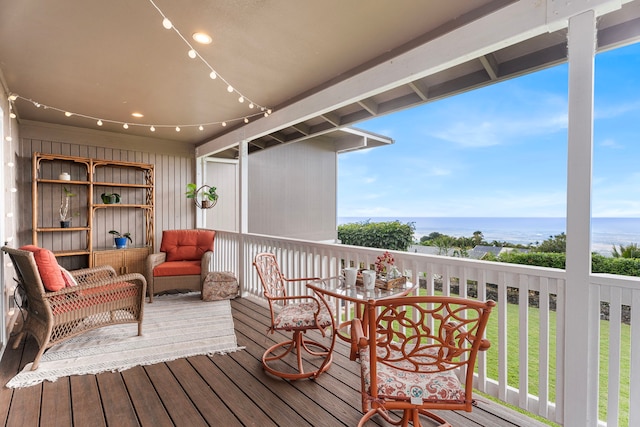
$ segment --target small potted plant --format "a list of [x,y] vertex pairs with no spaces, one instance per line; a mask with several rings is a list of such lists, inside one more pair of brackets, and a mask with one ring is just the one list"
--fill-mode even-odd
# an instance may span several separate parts
[[119,249],[126,248],[127,244],[127,240],[131,243],[133,243],[129,232],[125,233],[121,233],[115,230],[110,230],[109,233],[115,236],[114,239],[116,248]]
[[194,199],[194,203],[199,207],[203,209],[208,209],[213,207],[217,202],[219,196],[216,192],[216,188],[208,185],[204,185],[198,188],[194,183],[187,184],[185,195],[188,199]]
[[101,198],[104,204],[116,204],[120,202],[121,197],[119,194],[115,193],[101,193]]
[[71,192],[65,187],[63,187],[63,192],[61,204],[59,211],[60,220],[60,224],[61,228],[70,228],[71,218],[70,209],[71,207],[70,198],[76,196],[76,194]]

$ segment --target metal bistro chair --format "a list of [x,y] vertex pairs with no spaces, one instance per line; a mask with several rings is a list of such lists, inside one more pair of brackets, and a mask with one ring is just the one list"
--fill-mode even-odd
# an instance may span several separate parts
[[[373,301],[369,301],[366,308],[367,331],[363,331],[362,320],[355,318],[352,322],[352,344],[361,364],[361,388],[363,416],[358,426],[362,426],[377,413],[391,424],[406,426],[412,421],[414,427],[420,426],[420,413],[438,422],[443,426],[451,426],[447,421],[429,410],[462,410],[471,412],[473,403],[472,395],[474,368],[478,351],[487,350],[491,345],[483,336],[490,312],[495,305],[493,301],[483,302],[456,297],[415,296]],[[395,410],[402,411],[401,419],[391,418],[389,412]]]
[[[294,296],[288,296],[286,290],[287,283],[296,282],[308,282],[320,279],[314,278],[301,278],[291,279],[285,278],[281,272],[274,254],[268,253],[260,253],[255,256],[254,264],[263,286],[265,297],[269,303],[271,318],[270,332],[281,331],[293,332],[292,338],[274,345],[267,349],[263,355],[262,362],[265,371],[275,376],[290,380],[309,378],[314,379],[329,368],[331,364],[334,339],[327,345],[305,337],[305,333],[310,330],[319,330],[323,337],[327,337],[327,329],[331,327],[333,334],[334,320],[331,311],[324,300],[310,295]],[[314,365],[302,359],[305,353],[317,359]],[[305,364],[311,368],[305,370]]]

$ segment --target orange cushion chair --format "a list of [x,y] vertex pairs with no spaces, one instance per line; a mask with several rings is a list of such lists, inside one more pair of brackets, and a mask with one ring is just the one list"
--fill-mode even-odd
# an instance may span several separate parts
[[196,230],[164,230],[159,253],[154,253],[147,257],[145,272],[150,300],[152,304],[154,294],[171,290],[197,290],[202,291],[202,283],[208,272],[212,271],[212,266],[215,231],[198,229]]

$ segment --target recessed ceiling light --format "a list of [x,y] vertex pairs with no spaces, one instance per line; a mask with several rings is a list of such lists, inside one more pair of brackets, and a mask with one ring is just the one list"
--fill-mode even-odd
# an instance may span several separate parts
[[133,117],[140,118],[144,117],[143,113],[135,112],[131,114]]
[[195,41],[202,44],[208,44],[212,43],[212,38],[208,34],[201,32],[195,32],[197,33],[193,33],[192,37],[194,41]]

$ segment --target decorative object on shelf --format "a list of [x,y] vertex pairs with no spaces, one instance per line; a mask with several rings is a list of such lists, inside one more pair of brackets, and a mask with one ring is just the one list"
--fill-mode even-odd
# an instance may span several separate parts
[[61,204],[59,211],[60,219],[60,224],[61,228],[69,228],[71,220],[70,208],[71,208],[70,198],[76,196],[76,194],[71,192],[65,187],[63,187],[63,192]]
[[101,198],[104,204],[116,204],[120,202],[121,197],[119,194],[115,193],[101,193]]
[[212,208],[216,205],[219,196],[216,192],[216,188],[205,184],[198,188],[195,183],[190,183],[186,185],[186,190],[185,194],[187,198],[194,200],[194,204],[198,207],[202,209],[208,209]]
[[114,239],[115,245],[117,249],[121,249],[126,248],[127,244],[127,240],[131,243],[133,243],[129,232],[125,233],[121,233],[115,230],[110,230],[109,233],[115,236]]
[[68,172],[64,172],[60,174],[58,178],[60,179],[58,180],[69,181],[71,180],[70,174]]

